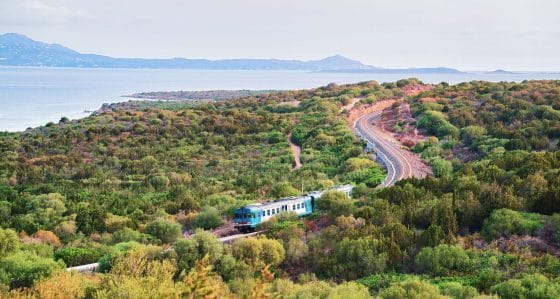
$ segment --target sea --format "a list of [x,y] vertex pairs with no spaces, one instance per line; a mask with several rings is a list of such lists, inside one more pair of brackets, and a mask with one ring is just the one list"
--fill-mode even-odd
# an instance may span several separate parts
[[297,71],[244,71],[210,70],[160,69],[114,69],[92,68],[46,68],[24,67],[0,67],[0,131],[20,131],[58,121],[64,116],[73,119],[85,117],[89,115],[104,103],[123,102],[131,99],[122,96],[140,92],[187,90],[238,90],[242,89],[259,90],[280,90],[313,88],[326,85],[333,82],[339,84],[354,83],[370,80],[381,82],[392,82],[405,78],[417,78],[427,83],[446,82],[452,84],[475,80],[483,80],[495,82],[504,81],[514,81],[518,82],[529,79],[560,79],[560,73],[488,73],[474,72],[455,74],[416,74],[328,73]]

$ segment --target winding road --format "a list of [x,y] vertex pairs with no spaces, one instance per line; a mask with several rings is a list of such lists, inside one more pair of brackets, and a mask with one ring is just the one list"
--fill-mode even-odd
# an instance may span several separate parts
[[373,149],[386,167],[387,171],[387,178],[378,186],[383,187],[393,186],[398,181],[402,179],[415,176],[422,177],[425,175],[413,167],[417,162],[418,158],[402,148],[397,144],[391,142],[384,136],[388,135],[372,124],[380,117],[381,112],[373,112],[360,117],[355,120],[353,124],[353,128],[358,136],[365,140],[368,145],[368,149]]

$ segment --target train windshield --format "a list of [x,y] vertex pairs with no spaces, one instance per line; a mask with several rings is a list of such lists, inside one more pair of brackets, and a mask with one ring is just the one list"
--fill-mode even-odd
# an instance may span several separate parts
[[254,213],[250,213],[236,212],[235,214],[235,218],[237,219],[241,219],[256,218],[255,214]]

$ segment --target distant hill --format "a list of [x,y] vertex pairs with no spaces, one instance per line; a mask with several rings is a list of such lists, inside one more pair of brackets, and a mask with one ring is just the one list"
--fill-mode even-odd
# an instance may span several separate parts
[[322,70],[319,72],[326,72],[349,73],[381,73],[388,74],[386,73],[403,74],[440,74],[438,73],[447,74],[459,74],[463,72],[456,69],[443,67],[436,67],[432,68],[414,68],[396,69],[380,68],[358,69],[346,69],[326,70]]
[[485,73],[489,74],[516,74],[513,72],[500,69],[498,69],[493,71],[487,72]]
[[91,54],[83,54],[58,44],[49,44],[33,40],[24,35],[14,33],[0,34],[0,66],[66,67],[115,68],[149,68],[172,69],[197,69],[220,70],[291,70],[353,72],[400,73],[460,72],[453,69],[441,68],[409,69],[385,69],[366,65],[356,60],[337,55],[318,60],[305,61],[295,60],[263,59],[232,59],[216,60],[180,58],[164,59],[120,58]]

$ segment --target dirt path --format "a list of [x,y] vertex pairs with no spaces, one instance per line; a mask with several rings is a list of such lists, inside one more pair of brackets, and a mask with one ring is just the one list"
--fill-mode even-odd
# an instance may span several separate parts
[[291,133],[288,136],[288,141],[290,145],[290,149],[292,152],[294,158],[295,164],[292,169],[292,171],[296,170],[302,167],[301,158],[300,160],[301,151],[301,147],[292,142],[291,137],[292,136]]
[[348,111],[352,110],[354,108],[355,104],[359,102],[363,98],[353,98],[349,104],[342,107],[339,111],[339,112]]

